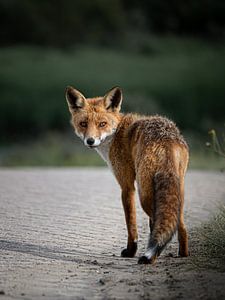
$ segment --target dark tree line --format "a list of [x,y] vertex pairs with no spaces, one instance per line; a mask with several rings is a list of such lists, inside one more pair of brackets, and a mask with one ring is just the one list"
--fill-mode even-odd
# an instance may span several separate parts
[[147,33],[152,33],[199,36],[209,38],[224,38],[225,34],[225,0],[120,0],[22,0],[0,0],[0,44],[3,46],[21,43],[26,44],[33,44],[47,46],[65,47],[79,43],[94,43],[98,44],[111,45],[122,40],[126,32],[135,30]]

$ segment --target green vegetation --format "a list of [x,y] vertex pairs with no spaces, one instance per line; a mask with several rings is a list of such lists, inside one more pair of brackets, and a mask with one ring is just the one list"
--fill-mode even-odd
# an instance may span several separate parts
[[200,149],[196,150],[191,150],[190,154],[190,158],[189,167],[191,169],[213,170],[218,170],[222,172],[225,171],[225,163],[224,159],[215,155],[215,154],[208,151],[204,149]]
[[[91,47],[79,47],[65,51],[50,48],[26,47],[0,48],[0,147],[0,165],[85,165],[89,163],[99,165],[100,161],[95,154],[76,145],[74,149],[68,141],[68,148],[73,149],[75,154],[68,157],[64,152],[63,148],[67,143],[63,137],[72,131],[69,124],[70,117],[64,97],[64,90],[67,85],[73,85],[80,90],[87,96],[103,95],[107,90],[116,85],[121,86],[124,92],[123,110],[147,114],[158,113],[163,114],[173,119],[184,132],[190,132],[187,139],[193,152],[191,166],[205,168],[211,160],[211,168],[217,168],[220,162],[204,154],[204,134],[211,128],[220,128],[224,122],[225,98],[224,72],[225,68],[225,45],[211,44],[192,39],[162,38],[150,37],[144,39],[142,48],[131,48],[129,52],[124,45],[123,50]],[[200,136],[198,147],[191,144],[196,135]]]
[[219,211],[210,221],[206,223],[196,232],[195,231],[193,237],[197,242],[195,246],[194,253],[192,253],[193,258],[192,259],[194,264],[201,268],[206,268],[217,269],[225,272],[225,207],[224,205],[220,207]]
[[163,0],[140,1],[136,0],[75,0],[56,0],[58,1],[50,0],[45,1],[33,0],[0,0],[0,16],[1,22],[0,45],[12,45],[24,43],[28,44],[58,47],[67,47],[83,43],[91,43],[108,45],[112,46],[125,40],[127,45],[130,41],[125,39],[129,32],[135,32],[139,35],[143,33],[150,34],[173,34],[179,36],[192,35],[196,37],[215,38],[219,39],[224,38],[224,32],[225,24],[224,20],[225,10],[225,4],[223,0],[200,0],[196,1],[192,0],[167,1]]
[[[203,268],[208,268],[220,270],[225,272],[225,206],[224,204],[220,206],[219,211],[210,221],[204,224],[198,229],[193,232],[194,243],[198,246],[194,248],[194,255],[192,259],[193,263],[198,267]],[[225,150],[225,138],[223,134],[222,139],[220,142],[214,129],[209,131],[209,135],[211,136],[211,143],[207,142],[206,145],[212,148],[214,156],[218,158],[222,165],[224,166]]]
[[75,136],[72,132],[69,134],[61,134],[57,132],[51,132],[41,137],[35,141],[30,141],[17,143],[9,146],[1,147],[0,154],[0,166],[10,167],[21,166],[56,166],[60,167],[77,166],[105,166],[104,162],[94,150],[91,150],[84,146],[82,144]]
[[[106,164],[100,157],[95,150],[87,149],[80,140],[76,137],[72,129],[66,133],[53,132],[49,132],[35,140],[31,140],[18,142],[11,145],[5,145],[0,148],[0,166],[10,167],[25,166],[61,166],[59,167],[68,166],[106,166]],[[204,147],[204,143],[198,147],[196,145],[196,141],[194,144],[192,139],[192,146],[191,148],[189,168],[200,169],[220,170],[224,170],[225,166],[224,158],[214,154],[210,149]]]
[[111,87],[117,85],[121,86],[124,91],[124,111],[136,111],[144,113],[153,113],[157,112],[166,114],[173,118],[183,129],[190,129],[196,131],[206,131],[216,122],[223,121],[225,108],[225,90],[224,81],[225,59],[225,46],[216,48],[190,41],[185,43],[177,40],[158,40],[158,45],[155,40],[151,45],[155,50],[155,55],[143,55],[135,53],[119,52],[104,49],[82,48],[69,52],[62,52],[58,50],[34,48],[7,48],[0,50],[0,61],[1,65],[0,74],[0,137],[13,141],[16,135],[30,135],[43,132],[49,129],[64,129],[68,127],[68,120],[69,116],[64,98],[64,88],[69,84],[74,85],[87,96],[101,95]]

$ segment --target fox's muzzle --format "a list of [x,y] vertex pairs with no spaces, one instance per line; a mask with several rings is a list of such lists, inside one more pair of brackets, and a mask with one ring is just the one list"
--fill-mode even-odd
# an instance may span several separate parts
[[92,147],[96,147],[100,145],[101,141],[99,138],[87,137],[84,139],[84,144],[87,146],[91,148]]
[[95,142],[96,141],[92,138],[88,138],[86,141],[87,145],[92,146]]

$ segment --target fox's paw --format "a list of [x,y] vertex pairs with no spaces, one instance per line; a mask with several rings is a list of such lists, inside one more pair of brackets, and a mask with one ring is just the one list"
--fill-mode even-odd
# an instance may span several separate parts
[[150,259],[146,256],[145,255],[141,256],[138,260],[138,264],[150,264],[151,263],[151,259]]
[[153,257],[149,257],[144,255],[142,256],[138,259],[138,264],[153,264],[156,258],[155,256]]
[[134,257],[136,253],[137,249],[137,242],[135,242],[131,245],[133,246],[131,246],[122,250],[121,255],[123,257]]

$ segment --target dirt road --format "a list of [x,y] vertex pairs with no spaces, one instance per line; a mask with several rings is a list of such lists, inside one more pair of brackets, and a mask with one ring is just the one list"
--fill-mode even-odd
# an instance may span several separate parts
[[[121,250],[126,244],[126,230],[121,201],[119,188],[110,171],[103,169],[0,169],[0,299],[142,299],[225,299],[225,274],[207,270],[198,270],[190,263],[191,258],[177,258],[177,243],[176,236],[154,266],[137,265],[137,256],[133,259],[125,259],[120,257]],[[186,192],[185,211],[186,223],[189,230],[199,225],[207,219],[221,201],[225,201],[225,175],[221,173],[189,171],[186,178]],[[139,244],[138,256],[143,252],[147,242],[148,228],[148,222],[137,201],[138,210]]]

